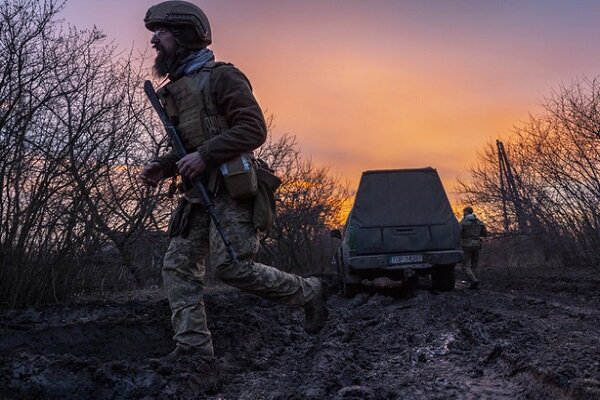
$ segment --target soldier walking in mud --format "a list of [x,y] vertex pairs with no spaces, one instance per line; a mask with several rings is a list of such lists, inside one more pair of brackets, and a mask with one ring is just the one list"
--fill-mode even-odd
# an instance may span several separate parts
[[463,269],[470,283],[469,289],[477,289],[479,285],[478,279],[473,270],[477,269],[479,261],[479,252],[481,248],[481,237],[487,236],[487,231],[484,223],[479,220],[475,215],[471,207],[465,207],[463,210],[463,218],[460,222],[461,232],[461,246],[464,253]]
[[199,201],[198,194],[192,186],[180,185],[183,195],[171,218],[169,229],[171,241],[164,258],[162,274],[170,305],[174,330],[175,350],[163,358],[167,361],[180,359],[185,356],[214,357],[213,343],[207,324],[204,303],[204,258],[209,256],[217,277],[227,284],[280,303],[303,306],[305,314],[305,330],[309,333],[316,333],[322,329],[328,317],[323,283],[315,277],[305,278],[252,261],[259,248],[257,230],[253,223],[253,198],[244,198],[238,194],[245,188],[224,183],[223,165],[233,160],[252,161],[252,152],[266,140],[267,131],[263,114],[254,96],[249,82],[243,74],[231,64],[215,61],[213,53],[207,46],[211,44],[211,31],[208,19],[200,7],[185,1],[165,1],[149,8],[144,19],[145,27],[152,32],[151,42],[157,53],[154,65],[155,75],[168,78],[168,83],[157,92],[188,153],[181,159],[172,151],[151,161],[140,174],[140,180],[154,187],[163,179],[180,175],[184,182],[200,178],[210,194],[223,231],[238,256],[238,263],[231,258],[206,209]]

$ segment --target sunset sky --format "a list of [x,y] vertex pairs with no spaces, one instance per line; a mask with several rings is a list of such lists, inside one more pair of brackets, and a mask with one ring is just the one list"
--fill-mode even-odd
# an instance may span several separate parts
[[[354,188],[363,170],[431,166],[438,169],[448,192],[453,195],[456,178],[467,179],[466,169],[475,161],[477,150],[498,137],[504,138],[531,113],[540,113],[540,103],[559,85],[585,76],[594,77],[600,73],[600,1],[512,0],[495,1],[305,0],[197,0],[196,4],[206,12],[212,25],[214,49],[217,59],[232,62],[248,75],[261,106],[276,116],[275,132],[295,134],[303,154],[319,165],[328,165]],[[150,36],[141,22],[148,7],[159,2],[154,0],[69,0],[62,17],[68,22],[82,28],[97,26],[122,48],[146,49]]]

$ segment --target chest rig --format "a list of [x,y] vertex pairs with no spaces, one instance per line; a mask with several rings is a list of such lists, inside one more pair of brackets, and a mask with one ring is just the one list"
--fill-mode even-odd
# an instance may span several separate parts
[[194,151],[206,141],[229,128],[227,121],[218,111],[210,87],[210,78],[214,69],[224,65],[232,65],[227,63],[211,61],[207,63],[197,72],[193,75],[183,77],[162,87],[157,93],[166,111],[176,128],[187,151]]
[[[199,71],[192,75],[183,77],[162,87],[157,93],[162,104],[174,125],[184,146],[188,152],[193,152],[206,141],[230,128],[225,117],[220,114],[216,106],[210,83],[213,70],[221,66],[231,64],[213,61],[205,64]],[[229,194],[234,198],[246,198],[253,197],[257,191],[257,178],[252,153],[244,153],[225,162],[217,169],[207,170],[202,178],[209,193],[216,194],[222,180]],[[190,183],[185,178],[179,188],[184,194],[188,201],[196,202],[197,193]]]
[[481,223],[477,220],[469,221],[462,227],[461,243],[461,247],[468,249],[478,249],[481,247],[481,243],[480,236],[483,228]]
[[478,240],[479,240],[481,234],[482,228],[482,226],[480,222],[476,220],[473,221],[468,223],[464,225],[463,230],[463,236],[465,239]]

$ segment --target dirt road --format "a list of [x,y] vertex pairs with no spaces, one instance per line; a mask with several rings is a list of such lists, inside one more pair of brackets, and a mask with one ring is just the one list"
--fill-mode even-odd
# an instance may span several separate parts
[[166,301],[153,293],[107,302],[89,302],[68,306],[57,306],[0,313],[0,397],[9,399],[32,398],[98,398],[324,399],[600,399],[600,319],[598,282],[560,282],[560,289],[550,277],[545,285],[534,287],[524,279],[512,285],[497,280],[491,289],[489,283],[478,291],[467,290],[461,285],[452,293],[432,293],[425,284],[399,298],[361,294],[351,300],[334,295],[329,299],[331,318],[325,330],[317,336],[309,336],[301,329],[302,315],[299,309],[281,306],[232,290],[218,291],[207,296],[207,306],[220,369],[220,376],[196,370],[194,365],[167,365],[149,362],[147,356],[165,354],[171,350],[169,313]]

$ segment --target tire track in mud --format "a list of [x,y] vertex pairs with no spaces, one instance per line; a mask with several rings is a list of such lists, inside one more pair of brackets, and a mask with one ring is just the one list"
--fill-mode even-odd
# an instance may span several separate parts
[[500,342],[498,349],[499,359],[506,364],[510,376],[531,386],[537,398],[600,399],[600,338],[597,334],[597,328],[600,323],[600,313],[596,308],[581,304],[576,298],[573,304],[563,303],[564,297],[558,302],[552,294],[542,292],[522,294],[506,293],[487,290],[481,294],[488,299],[479,306],[481,313],[493,314],[509,325],[520,327],[508,336],[513,340]]
[[329,299],[330,319],[325,329],[317,336],[306,335],[302,328],[302,311],[296,308],[277,305],[237,291],[223,291],[206,295],[207,312],[221,372],[218,379],[196,370],[197,365],[169,365],[148,363],[146,356],[165,354],[172,349],[168,304],[160,299],[100,304],[92,303],[0,314],[0,398],[160,398],[259,399],[468,399],[491,398],[497,399],[600,398],[597,325],[600,321],[597,310],[558,303],[550,297],[529,297],[485,290],[477,292],[462,290],[439,294],[419,289],[402,298],[360,294],[351,300],[334,295]]
[[[470,363],[478,363],[478,359],[469,361],[461,351],[455,351],[453,344],[460,333],[445,321],[440,321],[437,311],[430,309],[436,307],[438,302],[427,293],[422,293],[415,298],[404,301],[377,296],[373,297],[360,296],[350,301],[335,297],[329,301],[335,313],[329,326],[313,345],[296,358],[304,357],[304,365],[295,377],[284,382],[285,392],[276,389],[264,390],[275,398],[378,398],[479,398],[487,396],[493,398],[517,398],[528,391],[519,383],[512,383],[504,370],[497,372],[497,367],[493,365],[480,369],[467,368]],[[485,362],[489,365],[492,358],[487,357]],[[480,379],[485,371],[485,379]]]
[[[5,333],[0,341],[0,353],[10,352],[14,353],[23,352],[44,355],[52,354],[56,355],[65,354],[77,356],[91,356],[103,359],[110,359],[120,356],[125,348],[129,357],[145,358],[148,353],[169,345],[164,336],[171,330],[169,325],[157,317],[158,311],[162,313],[168,312],[168,308],[164,309],[164,304],[157,303],[143,304],[138,302],[120,306],[111,305],[106,307],[92,305],[73,309],[71,314],[63,312],[54,313],[52,309],[46,313],[35,312],[29,309],[21,315],[8,315],[5,321],[0,325]],[[82,313],[83,308],[87,309],[87,313]]]

